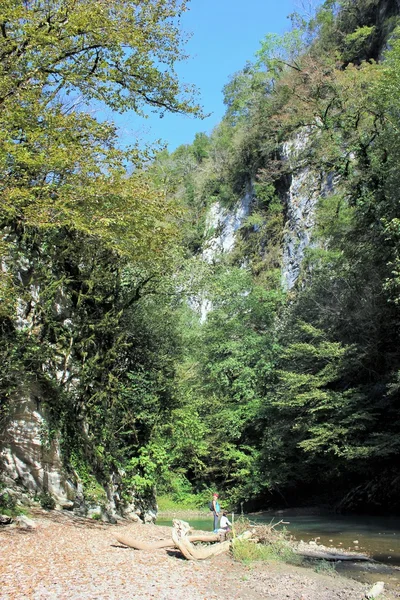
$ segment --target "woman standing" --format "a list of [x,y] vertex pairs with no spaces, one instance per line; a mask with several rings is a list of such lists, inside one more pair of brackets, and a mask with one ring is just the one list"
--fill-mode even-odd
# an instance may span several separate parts
[[219,518],[220,506],[219,501],[218,503],[219,494],[215,492],[213,495],[212,500],[213,521],[213,527],[214,533],[218,533],[218,522]]

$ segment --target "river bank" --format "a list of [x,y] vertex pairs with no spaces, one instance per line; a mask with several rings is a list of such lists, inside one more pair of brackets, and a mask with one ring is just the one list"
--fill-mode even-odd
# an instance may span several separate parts
[[[218,600],[231,599],[262,600],[362,600],[370,586],[350,579],[318,573],[311,569],[279,563],[256,564],[251,567],[233,561],[230,555],[222,555],[207,561],[193,562],[183,560],[176,551],[139,552],[124,547],[117,543],[114,535],[124,533],[149,542],[170,536],[169,528],[159,526],[135,524],[124,522],[114,525],[76,517],[66,511],[37,511],[32,512],[36,527],[32,530],[21,530],[5,526],[0,529],[0,591],[2,600],[73,600],[106,599],[147,600],[151,598],[167,600]],[[381,600],[394,600],[400,598],[400,590],[387,588]]]

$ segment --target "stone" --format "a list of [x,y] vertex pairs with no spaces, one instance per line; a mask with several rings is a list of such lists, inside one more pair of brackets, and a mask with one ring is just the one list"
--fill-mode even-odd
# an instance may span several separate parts
[[88,508],[87,515],[88,518],[97,519],[99,519],[99,521],[102,517],[102,512],[103,514],[102,508],[98,505],[94,506],[90,506],[92,507]]
[[113,473],[105,486],[105,503],[100,506],[95,505],[85,498],[85,490],[79,478],[79,474],[73,471],[68,474],[64,468],[57,437],[50,440],[46,434],[48,427],[45,412],[42,407],[40,399],[44,392],[35,384],[11,402],[5,435],[0,442],[1,481],[8,486],[0,492],[1,496],[8,494],[12,506],[16,506],[37,504],[45,494],[55,501],[55,508],[73,510],[75,514],[103,520],[103,513],[108,513],[104,517],[108,522],[119,515],[136,522],[154,522],[157,512],[155,496],[139,500],[132,490],[132,501],[127,506],[123,498],[123,482],[122,473]]
[[373,587],[366,593],[365,597],[369,600],[373,600],[383,593],[384,589],[384,582],[380,581],[376,583],[375,583]]
[[235,245],[236,239],[236,233],[250,213],[250,209],[253,198],[253,192],[251,184],[245,195],[232,209],[228,209],[222,206],[220,202],[213,203],[207,216],[206,227],[206,231],[212,231],[213,235],[207,241],[201,257],[207,262],[211,263],[218,259],[219,254],[228,253],[232,251]]
[[145,512],[144,517],[144,522],[147,523],[153,523],[156,521],[157,515],[154,511],[150,510],[149,510]]
[[12,517],[11,517],[4,515],[0,514],[0,525],[8,525],[12,523],[13,521]]
[[124,508],[123,515],[125,518],[134,522],[139,522],[139,523],[143,522],[139,515],[140,515],[140,510],[136,509],[134,505],[135,504],[129,504]]
[[25,529],[32,530],[37,528],[37,526],[33,520],[23,515],[19,515],[21,516],[16,517],[15,522],[17,527],[21,529]]

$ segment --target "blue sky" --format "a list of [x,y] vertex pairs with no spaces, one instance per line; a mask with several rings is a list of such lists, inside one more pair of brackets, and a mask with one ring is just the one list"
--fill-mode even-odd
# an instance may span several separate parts
[[242,68],[248,60],[252,60],[259,47],[261,39],[269,32],[282,33],[290,28],[290,20],[286,17],[298,8],[299,4],[298,0],[190,0],[189,11],[182,16],[183,31],[193,34],[186,47],[191,58],[184,63],[179,64],[177,70],[182,80],[196,85],[199,90],[200,98],[205,113],[212,113],[210,117],[202,120],[180,115],[165,115],[161,120],[158,115],[153,114],[147,119],[142,119],[131,113],[120,115],[109,113],[104,115],[107,119],[114,120],[120,130],[120,137],[122,145],[128,145],[138,139],[152,143],[159,139],[166,143],[170,151],[182,144],[192,143],[196,132],[202,131],[209,133],[221,119],[225,111],[222,90],[231,75]]

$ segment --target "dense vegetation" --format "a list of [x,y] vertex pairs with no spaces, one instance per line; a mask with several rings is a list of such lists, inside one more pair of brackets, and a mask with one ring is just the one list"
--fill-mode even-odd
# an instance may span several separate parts
[[[266,35],[254,63],[249,63],[225,85],[226,116],[210,136],[199,132],[192,145],[158,153],[153,160],[135,150],[121,151],[113,125],[96,122],[76,100],[79,93],[88,101],[103,101],[116,110],[140,110],[144,102],[159,109],[200,113],[189,97],[183,98],[173,71],[160,71],[158,64],[170,65],[181,56],[175,18],[182,7],[176,2],[112,2],[114,10],[98,2],[64,2],[58,3],[7,3],[2,25],[0,102],[4,264],[1,282],[2,372],[1,418],[6,425],[10,404],[29,389],[44,403],[49,419],[49,436],[60,435],[64,460],[93,490],[93,479],[103,484],[112,472],[122,472],[126,491],[165,493],[180,502],[201,504],[215,485],[234,503],[285,504],[314,501],[341,502],[342,508],[396,510],[400,485],[395,467],[399,452],[400,325],[400,220],[398,192],[400,136],[400,48],[396,3],[385,0],[327,0],[311,18],[292,14],[293,30],[282,37]],[[334,185],[317,202],[314,232],[294,288],[286,290],[281,277],[288,186],[300,167],[323,181],[333,177]],[[239,230],[234,251],[205,262],[203,252],[213,231],[207,231],[207,212],[216,202],[230,210],[251,189],[251,214]],[[293,161],[284,157],[283,142],[306,138]],[[202,322],[195,305],[207,302],[212,308]]]

